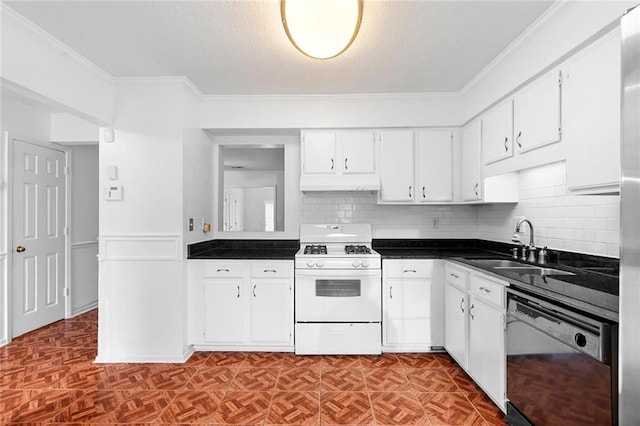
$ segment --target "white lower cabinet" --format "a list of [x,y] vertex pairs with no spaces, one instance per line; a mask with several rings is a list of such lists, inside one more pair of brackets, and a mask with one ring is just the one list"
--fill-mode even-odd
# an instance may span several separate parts
[[200,350],[269,350],[293,351],[293,260],[253,261],[189,260],[189,340]]
[[506,364],[505,339],[505,288],[509,284],[489,275],[466,268],[454,263],[445,262],[445,349],[501,409],[505,412]]
[[383,331],[382,350],[386,352],[401,351],[429,351],[434,347],[441,347],[443,334],[442,301],[442,280],[434,279],[434,275],[438,276],[438,270],[442,268],[442,262],[438,260],[410,259],[383,259]]

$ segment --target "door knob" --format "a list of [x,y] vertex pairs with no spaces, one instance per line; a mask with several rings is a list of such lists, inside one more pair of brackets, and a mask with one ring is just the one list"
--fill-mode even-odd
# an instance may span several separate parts
[[26,249],[25,247],[21,246],[17,246],[16,251],[16,252],[21,253],[25,251]]

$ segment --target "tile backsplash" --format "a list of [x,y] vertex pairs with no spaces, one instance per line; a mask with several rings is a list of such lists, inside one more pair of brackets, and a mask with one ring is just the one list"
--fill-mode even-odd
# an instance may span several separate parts
[[[538,247],[545,246],[555,249],[619,258],[620,226],[620,197],[616,195],[598,195],[594,196],[574,195],[567,190],[566,179],[566,162],[560,162],[519,172],[519,203],[510,205],[482,205],[477,207],[477,238],[505,242],[510,241],[515,227],[514,217],[525,217],[533,223],[535,242]],[[529,226],[524,225],[523,242],[529,243]]]
[[[569,193],[566,186],[566,164],[561,162],[519,172],[520,202],[516,204],[413,206],[401,205],[376,205],[377,194],[369,192],[325,192],[303,193],[301,205],[301,223],[372,223],[374,238],[477,238],[510,243],[515,226],[514,217],[526,217],[534,224],[536,245],[555,249],[613,257],[619,257],[619,196],[606,195],[592,196],[578,196]],[[522,241],[529,242],[529,229],[525,224]]]

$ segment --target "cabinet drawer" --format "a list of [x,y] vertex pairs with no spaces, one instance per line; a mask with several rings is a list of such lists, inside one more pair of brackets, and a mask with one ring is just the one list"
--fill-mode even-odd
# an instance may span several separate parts
[[259,277],[263,278],[280,277],[291,277],[293,270],[293,262],[252,262],[251,267],[251,278]]
[[506,284],[489,278],[482,275],[473,274],[471,280],[471,292],[473,295],[483,299],[501,307],[504,307],[504,295]]
[[383,265],[384,273],[387,278],[428,278],[432,277],[434,261],[432,260],[384,260]]
[[225,278],[223,277],[234,278],[241,277],[245,276],[247,271],[246,267],[242,263],[228,262],[217,262],[206,262],[204,266],[204,277],[216,277]]
[[445,263],[445,278],[447,282],[454,284],[464,289],[468,289],[468,277],[469,273],[461,268],[459,268],[450,263]]

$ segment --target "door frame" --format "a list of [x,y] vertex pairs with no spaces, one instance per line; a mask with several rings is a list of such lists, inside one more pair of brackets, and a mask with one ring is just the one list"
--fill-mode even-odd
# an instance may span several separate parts
[[[6,156],[6,201],[5,205],[6,231],[6,267],[5,310],[5,331],[6,340],[5,344],[9,344],[13,339],[13,334],[12,330],[13,320],[12,304],[13,300],[13,249],[14,245],[13,236],[13,198],[14,166],[13,162],[14,142],[17,141],[65,153],[65,163],[63,167],[70,171],[71,153],[70,149],[54,142],[47,142],[23,138],[5,131],[2,140],[4,146],[3,150]],[[65,277],[64,281],[65,295],[65,311],[64,318],[70,318],[72,309],[70,279],[71,263],[71,241],[69,229],[71,221],[71,187],[71,172],[65,172],[65,199],[64,203],[65,209],[64,219],[65,263]]]

